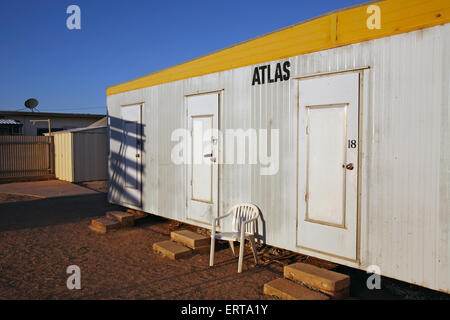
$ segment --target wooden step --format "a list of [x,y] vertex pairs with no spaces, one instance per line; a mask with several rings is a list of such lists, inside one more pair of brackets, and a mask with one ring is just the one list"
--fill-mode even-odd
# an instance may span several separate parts
[[180,231],[175,231],[171,232],[171,240],[181,243],[186,246],[195,250],[196,249],[204,250],[206,248],[204,247],[209,247],[210,243],[210,237],[205,236],[189,230],[178,230]]
[[342,299],[349,296],[350,278],[349,276],[312,265],[303,263],[295,263],[284,267],[284,278],[291,279],[303,283],[309,287],[320,291],[331,296],[335,299]]
[[278,298],[284,300],[328,300],[329,297],[316,291],[311,290],[300,284],[284,278],[280,278],[269,282],[264,285],[264,294],[274,296]]
[[176,242],[169,240],[165,241],[159,242],[153,244],[153,250],[171,259],[172,260],[174,260],[187,257],[191,255],[192,255],[192,250]]
[[134,225],[134,221],[135,219],[133,214],[125,212],[119,211],[110,211],[112,212],[107,212],[106,216],[109,218],[118,220],[124,228],[125,227],[130,227]]
[[91,221],[91,225],[96,228],[90,228],[93,229],[98,229],[102,232],[105,233],[111,230],[118,229],[122,227],[122,226],[119,220],[114,219],[105,217],[101,217],[99,218],[94,219]]
[[149,214],[143,211],[132,209],[127,209],[127,211],[125,212],[132,214],[134,216],[134,220],[138,220],[141,219],[146,218]]
[[104,234],[105,232],[106,234],[106,230],[103,228],[98,227],[95,225],[91,225],[93,224],[89,225],[89,229],[95,232]]

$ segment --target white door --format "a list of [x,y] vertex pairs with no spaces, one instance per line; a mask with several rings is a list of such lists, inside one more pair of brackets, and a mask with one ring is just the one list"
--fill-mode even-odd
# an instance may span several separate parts
[[359,145],[358,132],[359,98],[359,73],[345,74],[299,80],[299,94],[298,131],[299,135],[298,148],[298,212],[297,245],[303,248],[352,260],[357,260],[357,232],[358,216],[357,212],[358,172],[358,151]]
[[187,175],[187,218],[194,221],[210,225],[213,218],[218,216],[218,160],[219,156],[218,139],[218,127],[219,103],[220,95],[217,93],[211,93],[187,97],[188,123],[188,128],[191,134],[191,139],[188,140],[188,155],[189,163]]
[[123,183],[121,197],[121,202],[125,204],[129,204],[137,207],[141,207],[141,152],[142,154],[141,141],[142,136],[141,127],[141,105],[125,106],[121,107],[122,125],[122,132],[123,136],[122,141],[121,151],[123,162]]

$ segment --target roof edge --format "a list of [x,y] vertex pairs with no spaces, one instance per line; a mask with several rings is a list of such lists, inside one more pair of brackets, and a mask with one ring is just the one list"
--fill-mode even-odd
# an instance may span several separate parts
[[[161,84],[203,75],[247,66],[337,47],[408,32],[438,25],[450,23],[450,0],[379,0],[364,3],[343,9],[336,10],[328,13],[263,35],[228,47],[144,76],[106,88],[107,96]],[[366,10],[374,4],[380,8],[381,16],[381,29],[368,29],[367,20],[372,14]]]
[[97,114],[75,113],[64,113],[42,112],[36,112],[22,111],[4,110],[0,110],[0,116],[2,115],[6,115],[10,116],[12,115],[29,116],[44,117],[42,116],[64,117],[72,117],[91,118],[97,118],[99,119],[107,116],[104,114]]

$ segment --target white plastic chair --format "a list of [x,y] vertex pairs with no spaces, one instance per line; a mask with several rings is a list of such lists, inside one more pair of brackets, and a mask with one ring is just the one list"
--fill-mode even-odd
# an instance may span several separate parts
[[[256,253],[255,238],[256,226],[260,211],[254,204],[242,203],[234,206],[224,215],[214,219],[212,228],[210,254],[210,266],[213,266],[214,262],[215,244],[215,239],[224,240],[229,242],[233,257],[235,257],[234,246],[234,241],[239,241],[240,245],[238,267],[238,273],[242,273],[242,266],[245,241],[246,238],[250,241],[256,265],[258,261]],[[232,232],[226,232],[216,233],[216,224],[222,219],[229,216],[233,216],[232,228]]]

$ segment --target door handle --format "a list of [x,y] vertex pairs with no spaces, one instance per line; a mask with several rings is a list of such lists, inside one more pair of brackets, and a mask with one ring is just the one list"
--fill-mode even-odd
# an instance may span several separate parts
[[213,156],[213,154],[211,153],[207,154],[206,155],[205,153],[204,158],[212,158]]
[[[354,167],[353,163],[348,163],[350,164],[345,165],[345,168],[349,170],[353,170],[354,168]],[[344,168],[344,165],[343,166]]]
[[136,158],[139,158],[141,156],[138,154],[136,154]]

